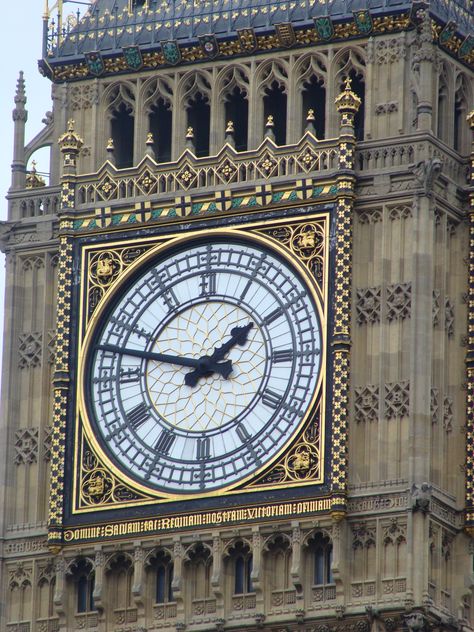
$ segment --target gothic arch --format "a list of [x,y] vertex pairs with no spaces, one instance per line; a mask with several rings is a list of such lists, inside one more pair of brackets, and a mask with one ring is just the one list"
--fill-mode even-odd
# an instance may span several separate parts
[[104,91],[102,95],[102,102],[105,107],[107,116],[110,118],[115,110],[123,104],[129,113],[133,115],[135,113],[136,101],[136,85],[129,81],[122,81],[110,84]]
[[145,570],[147,574],[147,584],[148,597],[147,602],[155,604],[166,604],[174,601],[172,584],[174,571],[173,556],[172,551],[165,547],[156,547],[147,554],[144,562]]
[[[365,131],[365,86],[366,64],[366,52],[362,48],[355,46],[341,48],[335,55],[331,63],[330,76],[334,77],[330,92],[330,98],[329,102],[334,102],[335,97],[343,90],[345,79],[350,78],[352,83],[351,88],[358,95],[361,100],[361,104],[358,111],[355,116],[354,123],[356,139],[363,140]],[[335,136],[337,128],[337,111],[333,107],[330,114],[331,119],[330,124],[331,134]]]
[[102,99],[104,105],[107,131],[106,129],[107,138],[103,138],[103,148],[108,144],[108,138],[111,138],[113,142],[113,160],[118,168],[125,168],[130,167],[134,164],[135,146],[135,124],[136,102],[136,85],[128,80],[111,84],[104,92]]
[[343,82],[352,70],[360,79],[365,79],[366,67],[366,53],[362,48],[355,46],[351,47],[345,47],[341,49],[335,54],[331,64],[330,72],[330,76],[335,77],[335,88],[338,93],[343,87]]
[[185,109],[187,109],[191,101],[199,93],[208,101],[210,101],[211,94],[212,76],[208,71],[191,71],[186,73],[179,82],[177,92],[178,101],[177,102],[183,105]]
[[161,98],[166,103],[168,108],[171,108],[173,102],[174,94],[171,82],[165,77],[153,77],[146,80],[141,87],[140,92],[140,99],[143,103],[144,113],[149,114],[152,106]]
[[325,538],[328,538],[332,543],[332,535],[331,530],[322,527],[318,527],[306,533],[302,541],[303,548],[307,548],[307,547],[311,546],[317,536],[320,535]]
[[255,84],[257,88],[257,92],[260,96],[264,96],[266,92],[273,84],[277,84],[282,89],[285,94],[288,92],[289,84],[289,67],[287,62],[283,59],[279,58],[280,59],[271,60],[261,63],[257,69],[255,77]]
[[244,537],[236,536],[229,541],[224,548],[222,554],[225,559],[233,555],[238,547],[241,545],[247,546],[252,551],[252,542],[248,539]]
[[328,74],[328,60],[320,53],[311,52],[300,57],[296,62],[291,73],[295,76],[296,88],[301,89],[304,83],[314,75],[320,79],[326,85]]

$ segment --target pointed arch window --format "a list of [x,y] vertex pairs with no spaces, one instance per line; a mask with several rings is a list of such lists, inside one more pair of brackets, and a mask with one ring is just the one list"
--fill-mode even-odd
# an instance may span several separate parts
[[277,145],[282,145],[286,144],[286,131],[287,109],[287,97],[283,88],[278,82],[274,81],[269,88],[267,88],[266,93],[263,99],[264,111],[264,115],[265,123],[270,115],[273,117],[274,127],[275,141]]
[[360,141],[364,140],[364,130],[365,108],[365,85],[363,76],[353,69],[349,73],[349,77],[351,80],[351,89],[361,100],[361,104],[358,111],[355,115],[354,120],[354,124],[356,140]]
[[134,117],[129,107],[124,103],[122,103],[112,111],[111,126],[111,135],[114,145],[115,163],[118,168],[127,168],[133,165],[134,129]]
[[210,143],[210,106],[207,97],[198,91],[195,96],[188,102],[187,113],[187,119],[188,127],[192,127],[194,135],[194,143],[196,156],[200,157],[209,155]]
[[315,115],[314,125],[317,139],[325,139],[325,130],[326,122],[325,118],[326,98],[326,90],[324,86],[323,80],[315,75],[313,75],[303,84],[302,101],[303,105],[302,120],[302,132],[304,132],[306,127],[306,120],[309,110],[313,110]]
[[253,592],[253,585],[251,576],[253,565],[253,557],[249,550],[238,552],[234,560],[234,594],[239,595]]
[[169,104],[163,98],[159,98],[155,104],[151,106],[149,114],[149,131],[153,134],[155,155],[157,162],[169,162],[171,159],[172,135],[172,112]]
[[225,108],[225,122],[232,121],[234,125],[234,134],[235,148],[238,152],[247,150],[248,144],[248,101],[244,92],[239,87],[235,87],[226,97]]
[[313,543],[313,583],[316,585],[325,585],[334,583],[332,572],[332,567],[333,549],[332,544],[327,536],[323,536],[323,534],[317,534]]
[[80,614],[90,612],[95,610],[93,594],[94,590],[95,576],[92,564],[88,559],[80,559],[71,566],[70,572],[75,583],[76,605],[76,613]]

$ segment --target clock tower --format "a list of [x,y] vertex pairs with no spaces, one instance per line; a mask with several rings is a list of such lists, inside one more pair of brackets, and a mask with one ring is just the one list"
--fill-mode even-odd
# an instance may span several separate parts
[[[474,623],[474,249],[473,50],[473,13],[467,1],[334,3],[239,0],[186,1],[108,0],[46,3],[41,72],[52,81],[53,111],[37,138],[25,143],[26,87],[20,74],[14,108],[15,140],[8,219],[2,226],[1,244],[7,259],[6,318],[2,392],[0,629],[12,632],[172,632],[257,632],[396,632],[472,630]],[[50,176],[47,183],[29,163],[35,151],[50,147]]]

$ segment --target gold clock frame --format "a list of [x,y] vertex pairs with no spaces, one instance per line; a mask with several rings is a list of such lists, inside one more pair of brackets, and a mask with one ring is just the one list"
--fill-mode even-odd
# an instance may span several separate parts
[[[84,364],[87,346],[104,310],[129,277],[158,254],[211,234],[211,229],[195,230],[183,235],[182,231],[168,234],[117,240],[99,244],[87,244],[82,247],[80,265],[82,282],[78,330],[79,334],[77,372],[78,380],[75,416],[75,436],[72,496],[73,500],[72,515],[84,513],[184,500],[312,485],[323,483],[325,475],[326,398],[329,289],[329,248],[330,212],[318,211],[312,215],[265,222],[252,222],[230,228],[212,228],[212,236],[230,235],[253,241],[278,253],[303,277],[317,307],[322,331],[321,369],[311,403],[298,428],[274,457],[260,469],[227,487],[201,494],[164,494],[135,481],[113,463],[99,445],[86,412],[84,393]],[[316,437],[313,429],[309,432],[312,423],[320,429]],[[313,273],[314,269],[318,271],[318,280]],[[318,468],[311,466],[317,460]]]

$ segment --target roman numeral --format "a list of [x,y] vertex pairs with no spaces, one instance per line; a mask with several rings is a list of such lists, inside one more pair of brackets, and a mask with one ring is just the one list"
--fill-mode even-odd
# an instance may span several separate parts
[[283,311],[281,307],[277,308],[269,314],[264,318],[263,323],[264,325],[268,325],[270,324],[279,318],[283,315]]
[[173,444],[176,438],[174,434],[168,430],[163,430],[160,435],[154,447],[155,451],[159,452],[165,455],[167,455]]
[[200,285],[201,291],[200,296],[207,296],[212,295],[216,293],[216,272],[209,272],[201,275],[201,280]]
[[120,369],[119,380],[121,384],[131,383],[135,383],[140,381],[141,374],[141,370],[138,368],[130,368],[126,369]]
[[179,303],[177,298],[173,290],[172,289],[168,289],[162,294],[162,298],[169,310],[172,311],[177,307]]
[[273,363],[285,363],[292,362],[294,358],[294,351],[291,349],[286,349],[282,350],[277,350],[272,353],[271,359]]
[[268,389],[266,389],[263,394],[262,399],[263,404],[273,409],[277,409],[280,405],[282,400],[281,396]]
[[251,438],[245,426],[241,423],[236,426],[236,432],[242,443],[247,443],[247,441]]
[[150,418],[150,414],[149,410],[145,404],[141,403],[127,413],[127,420],[130,427],[135,431],[144,423]]
[[197,438],[197,460],[206,460],[210,458],[210,439],[206,437],[207,438]]

